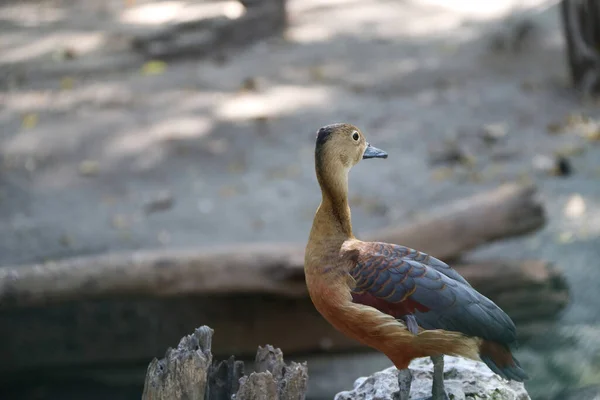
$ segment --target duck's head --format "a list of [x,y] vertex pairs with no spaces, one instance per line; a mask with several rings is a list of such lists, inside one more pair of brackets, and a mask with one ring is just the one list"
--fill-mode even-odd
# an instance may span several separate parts
[[362,159],[381,158],[387,158],[387,153],[369,144],[364,135],[358,128],[350,124],[341,123],[327,125],[319,129],[317,133],[315,153],[318,168],[326,168],[343,169],[348,170]]

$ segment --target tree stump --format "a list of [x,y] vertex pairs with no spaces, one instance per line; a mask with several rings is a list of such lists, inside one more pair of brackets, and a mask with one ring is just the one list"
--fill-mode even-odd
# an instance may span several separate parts
[[282,351],[270,345],[258,348],[255,361],[256,371],[247,376],[244,375],[244,364],[232,356],[226,361],[212,362],[211,346],[213,330],[205,325],[195,330],[194,334],[183,337],[176,349],[168,349],[163,360],[153,359],[148,368],[142,398],[144,400],[231,400],[233,395],[236,400],[262,399],[267,400],[303,400],[307,389],[308,375],[306,363],[297,363],[285,364]]
[[208,372],[212,364],[211,343],[213,330],[204,326],[197,329],[194,334],[183,337],[176,349],[168,349],[163,360],[153,359],[148,368],[142,399],[146,400],[175,399],[204,400],[206,391]]

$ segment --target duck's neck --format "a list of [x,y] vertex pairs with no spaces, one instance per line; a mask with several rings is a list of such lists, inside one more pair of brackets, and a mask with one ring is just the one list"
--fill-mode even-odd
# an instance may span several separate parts
[[329,169],[317,168],[317,177],[322,193],[322,200],[314,219],[313,226],[313,234],[321,238],[326,237],[330,239],[336,239],[345,240],[353,237],[351,221],[351,214],[348,202],[348,170],[333,168]]

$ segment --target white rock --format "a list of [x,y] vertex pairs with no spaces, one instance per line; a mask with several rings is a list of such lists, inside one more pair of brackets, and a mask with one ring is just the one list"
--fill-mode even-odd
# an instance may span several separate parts
[[[451,400],[483,399],[498,400],[531,400],[522,383],[504,380],[495,374],[483,363],[456,357],[445,356],[445,383],[446,391]],[[335,396],[335,400],[389,400],[397,397],[393,395],[398,391],[397,370],[394,366],[367,377],[357,378],[353,390],[341,392]],[[422,358],[413,361],[410,366],[413,376],[410,399],[425,399],[431,397],[431,390],[433,366],[429,358]]]

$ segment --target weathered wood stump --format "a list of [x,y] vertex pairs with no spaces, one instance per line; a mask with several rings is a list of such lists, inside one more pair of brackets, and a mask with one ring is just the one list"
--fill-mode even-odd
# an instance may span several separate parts
[[208,383],[208,372],[212,365],[211,343],[213,331],[209,327],[204,326],[197,329],[194,334],[183,337],[176,349],[168,349],[163,360],[153,359],[148,368],[147,375],[142,398],[146,400],[173,399],[182,399],[199,400],[204,399]]
[[567,58],[571,76],[572,84],[586,96],[598,95],[600,91],[600,3],[596,0],[561,0],[561,16],[566,45]]
[[213,330],[205,325],[195,330],[194,334],[183,337],[176,349],[168,349],[163,359],[153,359],[148,368],[142,398],[144,400],[231,400],[233,394],[236,400],[301,400],[305,398],[308,380],[308,371],[306,363],[293,362],[289,365],[285,364],[282,351],[270,345],[258,348],[255,361],[255,371],[248,376],[244,375],[244,364],[231,356],[227,361],[213,362],[211,351]]

